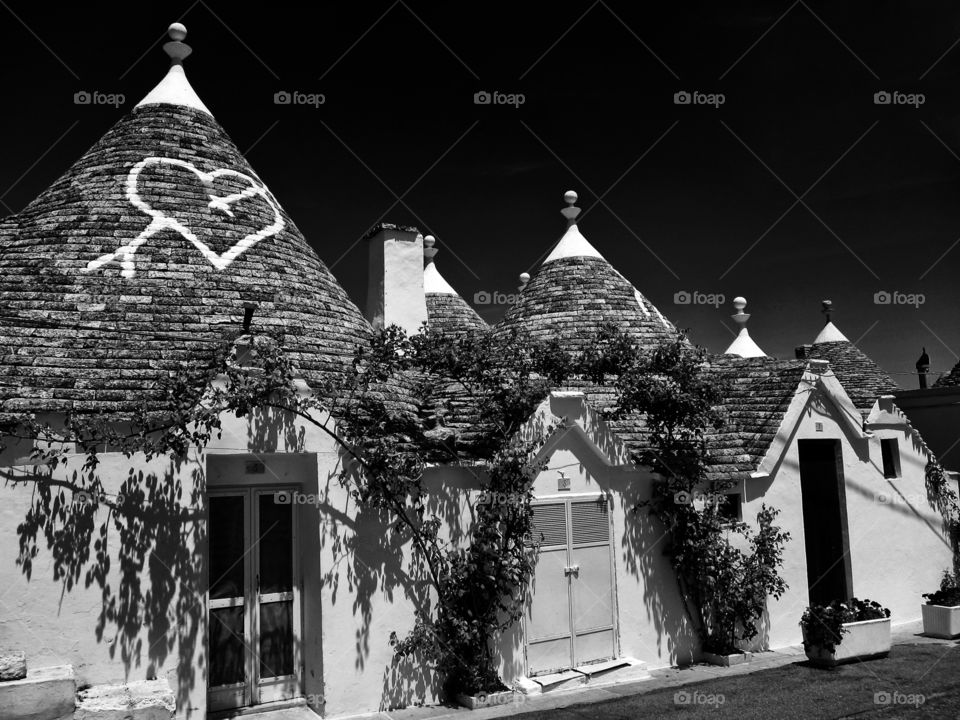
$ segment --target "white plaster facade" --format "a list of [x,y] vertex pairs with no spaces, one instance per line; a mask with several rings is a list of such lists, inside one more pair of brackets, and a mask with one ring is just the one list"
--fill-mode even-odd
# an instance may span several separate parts
[[[409,548],[392,545],[384,518],[359,510],[337,479],[341,457],[331,438],[309,423],[262,415],[252,419],[225,418],[223,434],[202,453],[192,452],[179,463],[104,453],[100,473],[109,490],[118,487],[130,470],[183,484],[180,505],[191,513],[207,504],[203,491],[191,506],[191,492],[197,488],[293,487],[312,501],[296,505],[299,635],[295,644],[302,681],[296,691],[324,716],[348,715],[437,700],[437,689],[429,671],[410,661],[397,661],[388,642],[392,631],[402,635],[413,625],[414,604],[430,594],[426,583],[408,573]],[[778,601],[773,600],[756,648],[776,648],[800,642],[799,618],[808,602],[802,502],[797,449],[799,440],[831,438],[840,442],[846,502],[852,594],[877,600],[892,609],[894,625],[919,618],[922,593],[935,589],[941,571],[951,564],[951,551],[941,532],[939,516],[926,500],[924,470],[928,456],[925,446],[889,399],[879,400],[863,432],[855,409],[825,364],[812,363],[757,474],[743,484],[743,518],[750,522],[763,502],[783,510],[777,522],[791,534],[782,571],[790,590]],[[42,546],[28,581],[9,552],[0,567],[5,609],[0,625],[4,645],[26,648],[31,666],[73,664],[80,683],[103,684],[166,677],[177,699],[180,717],[203,717],[206,710],[207,558],[202,512],[166,537],[182,541],[175,569],[163,551],[150,553],[137,580],[167,607],[146,626],[100,622],[104,596],[82,576],[68,589],[54,575],[54,553]],[[526,431],[537,432],[559,422],[543,451],[548,463],[534,483],[538,501],[606,496],[610,513],[612,578],[616,655],[644,660],[651,668],[687,663],[698,657],[697,633],[682,609],[674,575],[662,550],[666,534],[653,518],[632,509],[651,493],[652,475],[630,462],[625,448],[578,392],[555,392],[542,404]],[[427,471],[433,510],[444,519],[451,542],[464,542],[482,481],[470,467],[435,467]],[[17,527],[31,502],[29,488],[7,489],[0,511],[0,540],[8,549],[18,545]],[[503,680],[512,682],[528,673],[525,620],[500,641]],[[884,479],[879,442],[885,437],[899,440],[901,478]],[[107,595],[123,602],[115,559]],[[247,473],[251,459],[264,465],[254,476]]]

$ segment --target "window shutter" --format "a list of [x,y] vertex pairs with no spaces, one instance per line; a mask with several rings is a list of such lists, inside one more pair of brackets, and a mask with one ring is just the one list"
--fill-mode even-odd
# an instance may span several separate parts
[[[567,541],[565,504],[561,503],[533,506],[533,539],[541,541],[541,547],[559,545],[566,545]],[[540,536],[541,532],[543,536],[541,540]]]
[[609,524],[607,503],[603,501],[591,501],[587,502],[576,502],[571,505],[573,545],[589,543],[609,542]]

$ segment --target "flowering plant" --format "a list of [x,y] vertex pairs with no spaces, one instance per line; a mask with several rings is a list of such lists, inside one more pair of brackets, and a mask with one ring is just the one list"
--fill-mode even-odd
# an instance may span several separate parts
[[927,605],[936,605],[950,607],[960,606],[960,576],[944,570],[939,589],[933,593],[924,593],[923,597],[927,599]]
[[890,617],[890,610],[873,601],[866,599],[851,598],[847,601],[836,600],[824,605],[812,605],[805,610],[800,623],[804,631],[804,649],[808,650],[813,646],[823,647],[829,652],[834,652],[837,645],[841,644],[843,634],[847,632],[843,624]]

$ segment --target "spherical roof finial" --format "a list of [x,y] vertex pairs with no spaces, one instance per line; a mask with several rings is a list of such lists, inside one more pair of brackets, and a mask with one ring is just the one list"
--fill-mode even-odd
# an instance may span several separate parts
[[191,54],[192,49],[182,41],[186,38],[187,31],[184,25],[180,23],[172,23],[168,29],[168,33],[170,40],[163,45],[163,49],[171,59],[172,65],[178,65],[182,64],[183,60]]
[[578,200],[578,195],[574,190],[569,190],[564,193],[564,199],[568,206],[561,210],[561,214],[567,219],[568,228],[576,223],[576,219],[581,210],[573,204]]
[[438,251],[438,250],[435,246],[436,240],[433,235],[426,235],[423,239],[423,251],[424,257],[428,262],[432,262]]
[[530,279],[530,274],[526,272],[524,272],[520,274],[519,278],[522,283],[526,284]]
[[731,315],[731,318],[743,328],[745,328],[746,324],[750,317],[750,314],[744,312],[747,302],[743,296],[736,296],[733,301],[733,305],[736,310],[735,314]]

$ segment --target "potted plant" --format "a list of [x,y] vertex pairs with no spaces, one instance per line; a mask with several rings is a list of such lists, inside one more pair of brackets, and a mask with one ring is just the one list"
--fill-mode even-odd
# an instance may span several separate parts
[[939,590],[933,593],[925,593],[926,604],[922,605],[923,629],[924,634],[931,637],[950,639],[960,636],[960,577],[956,574],[944,571]]
[[874,601],[853,598],[845,602],[835,600],[825,605],[814,605],[806,608],[801,620],[804,649],[809,660],[816,665],[831,667],[841,663],[884,656],[888,654],[891,646],[890,629],[890,611]]

